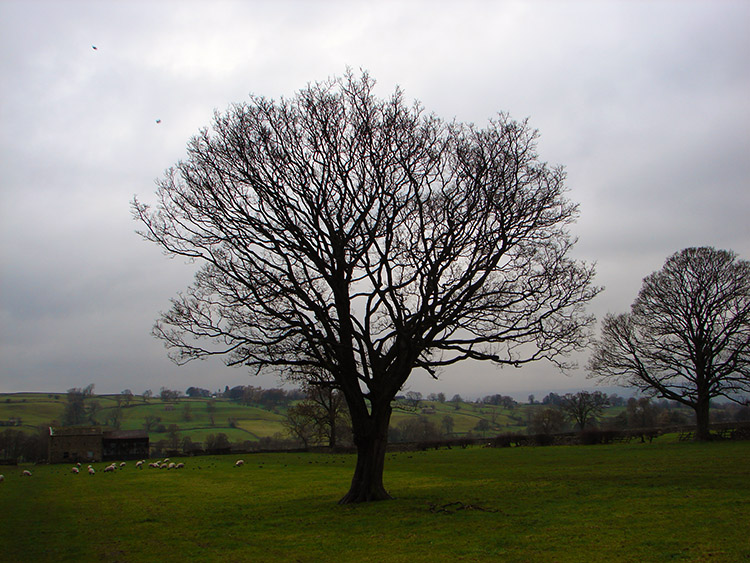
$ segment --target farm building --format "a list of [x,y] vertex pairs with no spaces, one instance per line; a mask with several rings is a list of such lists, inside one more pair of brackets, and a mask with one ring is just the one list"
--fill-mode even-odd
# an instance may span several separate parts
[[49,463],[56,463],[86,461],[96,461],[102,459],[102,430],[98,427],[83,427],[63,428],[49,427]]
[[68,428],[50,427],[49,432],[49,463],[56,463],[134,459],[149,457],[149,441],[148,434],[144,431],[104,431],[99,427],[72,427]]
[[102,436],[102,460],[123,460],[140,459],[149,457],[149,440],[148,433],[144,431],[134,430],[128,431],[118,431],[104,432]]

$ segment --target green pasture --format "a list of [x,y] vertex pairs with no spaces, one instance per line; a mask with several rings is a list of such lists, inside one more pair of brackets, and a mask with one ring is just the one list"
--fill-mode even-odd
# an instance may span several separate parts
[[[159,420],[149,433],[152,443],[168,437],[167,428],[172,424],[177,425],[180,439],[188,436],[194,442],[204,442],[209,434],[225,433],[232,442],[254,441],[277,434],[286,434],[284,423],[287,407],[269,408],[242,404],[227,399],[183,398],[175,402],[165,402],[158,398],[145,399],[136,395],[127,403],[116,395],[94,395],[85,402],[96,401],[100,407],[95,416],[96,423],[106,427],[120,401],[120,430],[142,430],[148,418]],[[453,435],[459,436],[474,432],[478,422],[485,418],[491,423],[487,435],[510,432],[525,432],[530,406],[521,404],[513,409],[462,402],[457,404],[422,401],[417,409],[394,408],[391,425],[396,426],[401,420],[423,415],[440,430],[444,416],[453,418]],[[62,419],[66,401],[66,394],[30,393],[0,394],[0,419],[21,418],[24,424],[19,428],[29,432]],[[165,431],[156,431],[155,426],[163,426]]]
[[[286,432],[283,425],[285,409],[270,409],[245,405],[225,399],[214,400],[183,398],[176,402],[165,402],[156,398],[145,400],[137,395],[129,403],[121,402],[120,430],[142,430],[148,417],[158,419],[158,424],[166,428],[173,424],[177,425],[180,438],[189,437],[195,442],[203,442],[208,434],[225,433],[231,441],[252,441]],[[49,425],[62,419],[66,401],[66,394],[28,393],[0,394],[0,420],[8,420],[12,418],[21,418],[23,422],[19,429],[32,432],[39,426]],[[95,401],[101,406],[95,417],[96,423],[105,427],[118,406],[116,395],[97,395],[85,401]],[[153,442],[167,437],[167,433],[153,430],[149,433]]]
[[7,420],[11,418],[21,418],[25,428],[35,428],[40,425],[47,424],[52,420],[59,419],[63,412],[66,401],[66,394],[28,393],[16,393],[12,394],[0,394],[0,420]]
[[[499,449],[475,448],[388,454],[385,483],[396,500],[340,507],[336,502],[347,488],[356,458],[347,454],[246,454],[244,467],[234,467],[234,456],[184,458],[185,470],[136,469],[131,461],[115,474],[102,472],[103,464],[96,464],[97,474],[71,474],[69,465],[4,467],[5,481],[0,484],[0,547],[3,561],[369,561],[494,561],[525,562],[700,561],[735,562],[750,559],[750,446],[747,442],[685,443],[655,441],[651,444]],[[26,467],[34,473],[30,478],[19,475]]]
[[453,435],[464,435],[470,432],[477,433],[475,429],[480,420],[485,419],[490,423],[490,430],[486,435],[495,435],[499,433],[518,432],[526,432],[529,409],[534,409],[528,405],[519,405],[512,409],[505,408],[493,405],[480,405],[469,403],[459,403],[457,410],[454,403],[449,402],[443,403],[426,401],[422,403],[427,413],[421,408],[414,410],[399,408],[394,408],[391,420],[391,426],[397,426],[399,422],[410,417],[423,416],[439,428],[441,428],[443,417],[450,416],[453,420]]

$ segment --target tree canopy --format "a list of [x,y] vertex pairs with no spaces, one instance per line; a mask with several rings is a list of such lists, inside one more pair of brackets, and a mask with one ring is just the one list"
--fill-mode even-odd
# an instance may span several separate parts
[[593,268],[569,257],[574,242],[567,229],[577,216],[577,206],[565,198],[564,171],[540,161],[535,150],[537,132],[501,113],[484,128],[444,120],[423,111],[420,103],[406,104],[400,89],[384,100],[373,95],[374,82],[365,72],[359,77],[348,75],[309,85],[292,98],[275,101],[256,96],[215,116],[212,130],[203,130],[189,142],[187,158],[169,170],[158,184],[156,208],[134,200],[134,214],[146,227],[142,234],[173,255],[189,257],[203,264],[190,288],[176,298],[154,328],[177,362],[223,354],[229,363],[297,378],[320,373],[346,397],[359,456],[352,487],[343,502],[389,498],[381,482],[391,401],[416,368],[437,376],[440,368],[469,358],[517,366],[543,358],[561,365],[565,355],[584,346],[592,319],[583,308],[596,294]]

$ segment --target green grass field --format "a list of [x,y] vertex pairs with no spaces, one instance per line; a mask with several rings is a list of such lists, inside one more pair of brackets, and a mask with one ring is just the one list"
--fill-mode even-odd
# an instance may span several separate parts
[[[96,464],[97,474],[72,475],[68,465],[4,467],[5,481],[0,484],[0,560],[5,561],[442,561],[705,561],[734,562],[750,559],[750,444],[746,442],[693,443],[657,441],[651,444],[499,449],[470,448],[387,455],[385,483],[395,500],[361,505],[337,506],[336,501],[346,491],[353,469],[353,455],[297,454],[247,454],[245,467],[234,468],[235,456],[185,458],[185,470],[136,469],[132,462],[114,474],[101,472],[105,464]],[[25,467],[34,472],[32,477],[19,476]]]

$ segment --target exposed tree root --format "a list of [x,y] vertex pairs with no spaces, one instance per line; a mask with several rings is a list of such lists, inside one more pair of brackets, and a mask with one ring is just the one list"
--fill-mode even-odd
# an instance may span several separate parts
[[433,503],[427,503],[429,507],[429,511],[433,513],[442,513],[453,514],[460,510],[474,510],[486,512],[498,512],[498,510],[471,504],[465,504],[459,500],[442,505],[437,505]]

